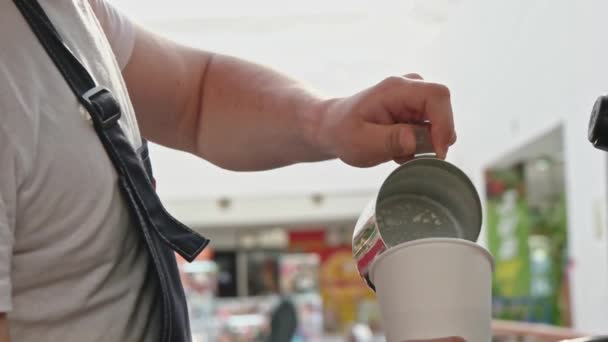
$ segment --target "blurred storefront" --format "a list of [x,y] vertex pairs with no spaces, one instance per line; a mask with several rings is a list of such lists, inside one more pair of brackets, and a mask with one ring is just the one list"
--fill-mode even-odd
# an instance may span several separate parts
[[[277,229],[235,230],[234,245],[225,244],[215,251],[210,248],[194,262],[189,264],[180,260],[180,268],[188,299],[193,331],[198,341],[261,341],[270,329],[270,315],[281,296],[288,297],[295,305],[298,318],[298,326],[295,341],[319,341],[332,336],[343,336],[351,325],[356,322],[362,323],[372,328],[376,333],[381,334],[379,313],[373,292],[366,287],[356,270],[351,251],[349,231],[341,227],[327,227],[319,226],[281,230]],[[269,279],[267,275],[269,267],[278,271]]]

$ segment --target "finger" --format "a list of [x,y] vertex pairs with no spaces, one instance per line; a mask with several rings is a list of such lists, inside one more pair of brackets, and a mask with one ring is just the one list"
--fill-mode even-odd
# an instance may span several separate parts
[[411,156],[401,157],[397,157],[393,159],[394,162],[400,165],[401,165],[414,158],[414,155],[409,155]]
[[457,135],[455,131],[454,131],[451,139],[449,144],[450,146],[454,144],[457,140]]
[[[384,124],[399,123],[422,123],[425,119],[423,113],[410,111],[405,109],[395,112],[391,113],[387,113],[386,117],[382,116],[376,123]],[[423,80],[422,76],[416,73],[408,73],[402,77],[412,80]]]
[[410,79],[423,80],[423,77],[420,75],[416,73],[407,73],[409,74],[405,74],[404,77]]
[[384,125],[370,124],[366,124],[359,138],[362,139],[357,145],[359,149],[358,153],[370,164],[376,164],[391,160],[407,160],[414,155],[416,148],[416,141],[413,129],[410,125],[404,124]]
[[442,159],[446,158],[448,148],[455,140],[456,135],[454,127],[453,114],[449,89],[443,85],[439,87],[433,87],[425,102],[425,113],[431,123],[431,139],[438,158]]
[[378,85],[377,91],[381,93],[382,99],[384,105],[390,113],[398,113],[404,110],[408,110],[414,112],[423,113],[425,118],[431,122],[431,138],[436,153],[439,158],[445,158],[446,153],[454,134],[454,129],[453,116],[449,89],[444,85],[416,80],[412,80],[400,77],[392,77],[385,80]]
[[424,113],[411,111],[406,108],[403,108],[395,112],[388,113],[389,117],[388,122],[395,123],[419,124],[423,123],[427,120]]
[[448,337],[444,338],[431,339],[417,340],[409,340],[403,342],[464,342],[466,341],[462,338],[458,337]]

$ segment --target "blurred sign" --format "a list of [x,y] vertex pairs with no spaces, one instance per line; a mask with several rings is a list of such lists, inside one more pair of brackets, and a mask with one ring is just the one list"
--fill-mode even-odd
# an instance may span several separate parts
[[297,232],[290,232],[290,250],[300,252],[312,252],[319,256],[320,263],[319,270],[319,289],[323,302],[323,320],[326,332],[335,333],[343,333],[348,326],[355,322],[368,323],[374,330],[379,330],[379,313],[374,293],[365,285],[357,270],[350,245],[331,246],[326,243],[327,235],[326,230],[308,230]]

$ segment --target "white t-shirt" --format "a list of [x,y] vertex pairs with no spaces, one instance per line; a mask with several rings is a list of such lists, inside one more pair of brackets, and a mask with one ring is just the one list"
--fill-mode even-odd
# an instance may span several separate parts
[[[153,277],[145,247],[130,219],[116,182],[117,176],[86,114],[12,1],[0,1],[0,312],[7,312],[12,340],[18,342],[61,341],[156,341],[159,335],[159,318],[156,283],[146,277]],[[142,144],[136,120],[121,73],[131,54],[134,38],[133,25],[102,0],[39,0],[42,6],[65,40],[100,85],[108,87],[120,102],[123,115],[119,123],[136,149]]]

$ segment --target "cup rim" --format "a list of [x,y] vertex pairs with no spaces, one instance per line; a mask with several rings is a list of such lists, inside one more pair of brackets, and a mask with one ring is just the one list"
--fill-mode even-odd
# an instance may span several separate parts
[[494,259],[490,252],[484,247],[475,242],[459,238],[437,237],[433,238],[426,238],[413,240],[405,242],[393,247],[389,248],[375,257],[369,268],[369,273],[370,281],[375,278],[373,276],[375,268],[374,265],[385,257],[398,251],[404,248],[412,247],[417,245],[432,244],[457,244],[469,246],[475,249],[483,254],[490,265],[492,274],[495,270]]

